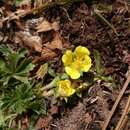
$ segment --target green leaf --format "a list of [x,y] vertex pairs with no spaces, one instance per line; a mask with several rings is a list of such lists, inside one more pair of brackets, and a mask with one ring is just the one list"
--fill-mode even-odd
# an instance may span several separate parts
[[24,48],[22,48],[18,51],[20,56],[21,57],[25,57],[25,55],[26,55],[28,51]]
[[12,49],[3,44],[1,45],[0,46],[0,52],[4,54],[6,56],[10,55],[11,52],[12,54],[13,50]]
[[101,79],[107,82],[113,81],[113,78],[110,76],[102,76]]
[[101,56],[98,50],[94,50],[94,54],[95,64],[96,72],[98,75],[102,75],[104,73],[104,69],[101,63]]
[[46,104],[45,99],[41,98],[43,99],[36,99],[33,103],[32,101],[31,107],[33,111],[39,115],[46,115],[47,113],[47,108]]
[[3,109],[1,110],[5,110],[9,108],[9,110],[13,112],[18,114],[22,114],[24,111],[25,113],[34,99],[35,98],[32,87],[30,85],[22,84],[17,86],[16,87],[16,88],[5,95],[2,99],[3,103],[1,108]]
[[33,70],[35,66],[34,64],[30,63],[30,61],[26,59],[24,59],[17,68],[16,73],[19,74],[24,74],[29,73],[29,71]]
[[13,118],[17,116],[16,114],[5,115],[5,113],[4,112],[0,110],[0,127],[2,127],[6,126],[6,121]]
[[52,77],[55,77],[57,75],[54,70],[55,69],[50,68],[49,67],[48,72]]
[[[30,71],[35,67],[28,58],[25,57],[25,54],[27,54],[27,50],[23,49],[20,49],[20,50],[16,52],[14,51],[10,48],[5,46],[6,45],[1,45],[0,48],[0,52],[2,52],[4,56],[4,60],[1,59],[0,62],[1,63],[0,66],[0,82],[3,82],[3,85],[7,85],[8,83],[11,79],[11,78],[15,78],[15,79],[20,81],[24,83],[28,83],[28,76]],[[7,77],[9,78],[6,78]]]
[[13,79],[14,78],[24,83],[28,84],[29,83],[28,78],[27,76],[23,77],[25,76],[21,77],[23,76],[13,75]]
[[5,65],[5,63],[1,58],[0,60],[0,71],[2,71]]
[[7,67],[10,68],[11,72],[14,72],[14,74],[18,63],[18,62],[20,59],[21,58],[20,55],[19,55],[16,53],[11,53],[8,57]]

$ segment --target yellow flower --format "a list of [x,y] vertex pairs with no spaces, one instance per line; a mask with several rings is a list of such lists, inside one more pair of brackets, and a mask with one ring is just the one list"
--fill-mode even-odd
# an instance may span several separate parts
[[62,60],[65,66],[66,66],[70,65],[73,61],[73,59],[72,55],[73,55],[72,51],[68,50],[67,50],[65,54],[64,56],[63,54]]
[[74,94],[75,93],[75,89],[73,88],[72,88],[70,80],[60,80],[59,82],[58,80],[57,87],[57,93],[58,97],[68,97]]
[[73,79],[78,79],[80,76],[82,72],[88,72],[90,68],[92,63],[90,62],[92,62],[90,57],[89,56],[90,54],[89,50],[85,47],[79,46],[73,51],[75,52],[73,52],[69,50],[68,49],[62,57],[62,61],[64,64],[65,68],[65,72]]

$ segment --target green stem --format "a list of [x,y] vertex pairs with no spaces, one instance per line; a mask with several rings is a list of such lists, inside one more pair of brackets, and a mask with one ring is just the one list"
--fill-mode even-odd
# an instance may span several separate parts
[[54,87],[55,87],[56,83],[57,82],[58,82],[60,78],[59,77],[55,77],[51,82],[42,88],[41,87],[41,91],[45,91],[50,89]]
[[52,90],[48,90],[50,91],[44,91],[42,95],[44,97],[48,97],[53,95],[54,93],[54,91]]

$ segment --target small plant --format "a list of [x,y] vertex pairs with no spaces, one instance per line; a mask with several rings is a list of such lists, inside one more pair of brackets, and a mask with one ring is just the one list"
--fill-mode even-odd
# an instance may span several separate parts
[[[69,97],[73,95],[74,93],[78,93],[79,96],[80,90],[87,84],[81,83],[79,84],[81,85],[77,85],[77,81],[83,73],[84,72],[88,72],[92,64],[91,61],[92,63],[90,56],[89,57],[90,53],[89,51],[86,47],[80,46],[76,47],[73,53],[71,50],[67,50],[63,56],[62,57],[62,61],[64,65],[66,73],[61,74],[57,74],[57,77],[50,83],[46,86],[44,86],[42,90],[43,92],[43,96],[45,97],[49,96],[54,95],[59,98],[61,99],[65,99],[65,100]],[[69,77],[70,75],[71,79]],[[74,79],[76,80],[71,80]]]
[[24,83],[28,83],[28,79],[29,73],[34,68],[34,64],[32,64],[30,60],[25,57],[25,54],[27,54],[27,51],[25,49],[21,49],[16,52],[14,51],[10,48],[5,46],[6,45],[2,45],[1,44],[0,49],[1,54],[2,52],[3,58],[0,58],[0,83],[4,86],[8,84],[8,83],[12,81],[10,80],[15,80],[16,82],[16,80],[20,81]]
[[63,62],[65,67],[65,72],[73,79],[77,79],[81,77],[79,76],[81,76],[83,72],[88,72],[92,64],[91,62],[91,58],[89,57],[90,53],[88,49],[86,47],[78,46],[74,51],[73,53],[71,50],[67,50],[63,56],[62,59]]
[[[11,48],[4,45],[1,45],[0,48],[1,55],[0,62],[0,94],[1,92],[0,99],[0,128],[7,130],[8,127],[10,129],[16,126],[18,130],[22,129],[19,127],[22,125],[17,126],[17,123],[16,123],[18,120],[20,125],[21,121],[21,120],[24,114],[31,112],[33,116],[34,115],[46,114],[46,108],[45,101],[43,97],[39,97],[36,90],[40,88],[36,88],[36,86],[34,78],[29,75],[31,70],[33,70],[33,69],[35,65],[31,63],[31,59],[30,61],[26,56],[27,52],[25,49],[21,49],[17,51],[17,52],[11,49]],[[15,121],[15,126],[12,126],[12,123],[13,125]]]
[[2,103],[3,101],[1,108],[1,109],[5,110],[9,110],[8,109],[14,113],[18,114],[16,115],[21,114],[25,112],[30,108],[31,108],[31,104],[33,103],[33,99],[34,101],[36,97],[33,91],[32,86],[28,84],[29,85],[23,84],[21,84],[17,86],[16,85],[15,89],[14,89],[7,93],[6,92],[3,98],[2,99]]
[[[27,53],[27,51],[23,49],[17,51],[17,52],[12,50],[12,49],[3,45],[1,46],[0,47],[0,51],[2,56],[0,59],[0,81],[1,89],[0,87],[1,92],[0,101],[0,118],[1,116],[0,126],[6,130],[7,126],[9,128],[13,128],[12,126],[13,122],[17,122],[18,120],[20,125],[23,114],[32,113],[32,117],[35,115],[35,119],[37,117],[36,115],[45,114],[46,114],[46,107],[45,98],[48,98],[49,96],[53,96],[57,99],[63,99],[67,102],[68,98],[76,94],[81,97],[81,92],[82,90],[90,85],[88,82],[83,80],[81,76],[82,76],[84,72],[88,72],[90,69],[92,65],[92,61],[90,57],[90,53],[88,49],[86,47],[80,46],[76,47],[74,51],[68,50],[65,53],[62,57],[62,61],[64,65],[65,73],[56,73],[49,69],[49,65],[46,63],[40,66],[40,67],[37,71],[35,76],[33,77],[29,76],[31,70],[32,71],[35,65],[31,63],[31,61],[26,57]],[[94,50],[95,66],[95,72],[94,70],[95,76],[95,80],[109,80],[109,77],[102,76],[104,75],[104,69],[101,64],[101,58],[100,53],[96,50]],[[54,79],[48,84],[44,86],[43,87],[43,82],[38,82],[41,81],[48,72]],[[17,126],[19,127],[16,126],[19,130],[21,125]],[[39,79],[36,82],[35,78]],[[94,82],[94,80],[93,81],[90,82]]]
[[95,76],[95,80],[102,80],[107,82],[112,81],[113,83],[113,80],[111,76],[104,76],[104,73],[105,69],[102,65],[101,60],[101,56],[98,50],[94,50],[95,66],[95,72],[96,72]]

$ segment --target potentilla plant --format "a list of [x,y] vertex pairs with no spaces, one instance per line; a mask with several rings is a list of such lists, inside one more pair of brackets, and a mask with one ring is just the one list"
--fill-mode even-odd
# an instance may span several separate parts
[[[80,83],[80,85],[78,85],[75,83],[83,74],[83,72],[88,72],[90,70],[92,63],[92,61],[90,57],[90,53],[87,47],[79,46],[75,48],[74,52],[70,51],[72,50],[67,50],[63,56],[62,57],[62,61],[64,65],[65,72],[66,78],[60,78],[62,77],[61,74],[54,79],[51,83],[44,87],[43,86],[44,93],[43,91],[43,96],[47,97],[48,96],[54,95],[57,97],[55,98],[65,99],[69,97],[78,92],[79,94],[79,90],[83,87],[87,85],[83,83]],[[53,88],[55,89],[52,89]]]

